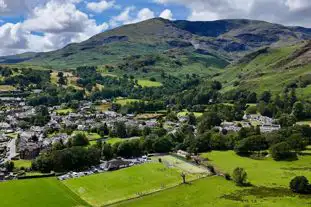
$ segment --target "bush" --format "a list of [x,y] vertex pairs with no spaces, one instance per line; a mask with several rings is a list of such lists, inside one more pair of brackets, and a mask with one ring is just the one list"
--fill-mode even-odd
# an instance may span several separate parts
[[290,145],[286,142],[283,142],[276,144],[271,147],[270,149],[270,153],[273,159],[277,161],[283,160],[296,159],[297,159],[297,157],[296,153],[292,152],[291,149]]
[[215,166],[209,165],[207,167],[210,172],[214,175],[216,174],[214,167]]
[[239,168],[234,169],[232,177],[233,181],[237,184],[235,185],[242,186],[246,186],[248,184],[247,181],[247,175],[246,171],[242,168],[241,168],[237,167]]
[[225,173],[224,177],[225,177],[226,180],[231,180],[231,177],[229,173]]
[[311,190],[308,179],[306,177],[302,176],[297,176],[291,180],[290,184],[290,188],[292,192],[302,194],[307,194],[311,192]]

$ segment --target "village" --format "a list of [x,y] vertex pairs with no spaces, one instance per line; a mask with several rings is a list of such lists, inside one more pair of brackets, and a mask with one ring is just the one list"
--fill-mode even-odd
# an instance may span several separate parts
[[[0,163],[3,164],[11,160],[33,160],[39,155],[41,151],[51,148],[55,142],[61,142],[66,144],[71,136],[73,135],[72,131],[84,132],[87,133],[93,128],[100,125],[105,124],[110,128],[113,128],[116,122],[121,122],[128,126],[142,130],[147,127],[154,128],[159,125],[158,118],[165,116],[162,114],[155,114],[142,119],[142,115],[129,114],[123,115],[109,109],[106,112],[94,110],[93,103],[89,101],[84,101],[80,103],[78,108],[74,112],[70,110],[59,113],[64,106],[60,106],[48,107],[48,112],[51,119],[43,126],[33,126],[22,129],[21,125],[27,117],[31,117],[36,115],[36,111],[34,107],[26,105],[25,100],[21,98],[2,98],[2,108],[0,112],[0,116],[4,118],[0,123]],[[243,121],[228,122],[223,121],[220,126],[214,127],[220,131],[230,131],[237,132],[242,128],[248,128],[252,126],[258,126],[261,132],[270,132],[279,130],[281,128],[272,118],[257,115],[244,115]],[[163,124],[163,128],[170,133],[174,133],[183,123],[187,122],[188,115],[181,115],[176,122],[166,120]],[[11,179],[17,176],[10,174],[3,169],[0,173],[2,179]],[[113,169],[110,167],[103,167],[103,163],[95,172],[107,171]],[[92,141],[100,140],[105,142],[109,137],[95,137]],[[126,166],[130,166],[137,162],[127,162]],[[102,100],[101,102],[107,104],[112,100]],[[71,129],[71,133],[66,132],[64,129]],[[66,176],[59,178],[66,179]],[[193,126],[195,131],[197,127]]]

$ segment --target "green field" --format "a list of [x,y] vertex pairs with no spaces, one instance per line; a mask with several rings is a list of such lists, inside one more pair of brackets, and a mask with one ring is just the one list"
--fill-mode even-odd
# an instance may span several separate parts
[[118,201],[141,196],[143,194],[158,191],[178,184],[182,181],[180,175],[179,171],[173,168],[168,168],[164,165],[160,163],[146,163],[148,164],[139,165],[121,170],[94,175],[89,176],[76,179],[72,179],[64,181],[64,184],[83,199],[94,206],[101,206],[105,204],[113,203]]
[[[183,112],[180,112],[176,115],[180,117],[181,116],[187,116],[192,112],[185,111],[181,111]],[[204,114],[200,112],[193,112],[194,115],[196,115],[194,116],[198,118],[202,116]]]
[[242,188],[235,186],[233,182],[227,181],[221,177],[210,177],[199,180],[187,185],[183,185],[151,195],[137,199],[121,203],[114,206],[127,207],[142,207],[146,206],[161,207],[165,206],[174,207],[178,207],[182,206],[186,207],[190,206],[211,207],[295,207],[310,206],[310,196],[298,196],[292,193],[287,189],[280,188],[258,187],[254,187]]
[[14,160],[13,163],[14,161],[14,166],[15,168],[19,168],[23,167],[26,168],[30,168],[31,166],[31,160]]
[[58,114],[68,114],[73,112],[73,109],[69,108],[65,108],[67,109],[61,109],[54,111]]
[[123,106],[130,103],[142,101],[138,99],[131,99],[121,98],[117,98],[115,101],[115,103],[119,104]]
[[295,207],[310,206],[311,195],[298,195],[291,192],[288,186],[291,179],[297,175],[304,175],[310,179],[311,177],[311,168],[308,167],[311,160],[310,151],[306,151],[304,155],[299,157],[299,160],[291,162],[277,162],[268,157],[266,160],[255,160],[237,156],[233,151],[221,152],[216,151],[200,155],[209,159],[212,164],[222,171],[231,173],[237,166],[245,168],[248,174],[249,180],[253,185],[252,187],[238,187],[231,181],[227,181],[221,177],[210,177],[195,181],[190,184],[178,186],[174,188],[150,195],[130,201],[126,201],[114,206],[134,207],[139,206],[151,206],[160,207],[164,206],[177,207],[181,206],[232,207],[238,206],[243,207]]
[[163,83],[154,81],[146,80],[139,80],[138,79],[137,84],[143,87],[160,87],[163,85],[161,84]]
[[91,140],[96,140],[101,138],[101,136],[97,133],[91,133],[83,131],[74,131],[72,134],[73,137],[74,135],[80,133],[85,134],[88,139]]
[[5,207],[59,207],[76,207],[89,206],[88,204],[71,191],[65,186],[60,182],[54,178],[47,178],[43,179],[35,179],[23,180],[11,181],[0,183],[0,193],[1,197],[0,202],[0,206]]
[[105,112],[109,110],[110,107],[111,109],[111,104],[109,103],[104,103],[106,104],[101,104],[96,106],[96,109],[101,112]]
[[8,85],[0,85],[0,91],[12,91],[16,89],[14,86]]
[[248,174],[249,180],[252,184],[260,186],[272,186],[285,187],[287,188],[291,179],[296,176],[303,175],[311,179],[311,167],[309,167],[311,160],[310,151],[305,152],[306,155],[300,156],[298,160],[289,162],[289,161],[276,162],[271,158],[267,158],[264,160],[256,160],[249,158],[245,157],[241,157],[237,155],[232,151],[221,152],[217,151],[214,151],[210,153],[203,154],[202,157],[208,158],[213,165],[217,167],[220,171],[231,173],[237,167],[242,167],[246,170]]

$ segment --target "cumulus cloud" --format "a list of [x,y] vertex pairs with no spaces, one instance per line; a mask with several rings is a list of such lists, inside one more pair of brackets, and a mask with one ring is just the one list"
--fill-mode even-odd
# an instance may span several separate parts
[[165,11],[162,11],[159,17],[166,19],[173,20],[173,14],[171,10],[167,9],[163,10]]
[[189,20],[201,20],[201,21],[232,18],[243,18],[263,20],[278,23],[289,25],[299,25],[304,26],[311,27],[311,0],[229,0],[191,0],[189,3],[189,0],[154,0],[154,2],[165,5],[174,4],[184,5],[186,7],[190,10]]
[[131,14],[135,11],[135,7],[131,6],[133,7],[128,7],[123,10],[120,14],[111,18],[110,22],[110,26],[113,27],[119,26],[119,25],[136,23],[142,21],[153,18],[155,17],[155,13],[151,10],[148,8],[144,8],[138,11],[139,12],[135,15]]
[[[28,17],[25,21],[14,24],[8,23],[0,26],[0,55],[6,55],[28,51],[48,51],[58,49],[70,43],[83,41],[98,33],[102,32],[104,30],[108,29],[109,25],[107,23],[97,24],[95,20],[88,17],[89,16],[76,8],[75,3],[77,3],[81,0],[52,0],[43,5],[36,7],[32,12],[28,14]],[[44,35],[35,35],[36,32],[40,32]]]
[[95,2],[91,2],[87,3],[87,8],[92,11],[98,13],[100,13],[108,9],[113,7],[115,5],[115,1],[111,1],[101,0],[103,1]]

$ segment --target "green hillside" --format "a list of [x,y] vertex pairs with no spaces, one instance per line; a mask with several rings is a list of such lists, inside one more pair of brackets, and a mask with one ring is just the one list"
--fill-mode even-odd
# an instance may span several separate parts
[[310,76],[311,62],[310,63],[311,46],[311,42],[303,42],[292,46],[277,48],[264,48],[247,55],[236,63],[231,65],[226,68],[225,72],[218,77],[215,78],[223,83],[224,83],[224,92],[236,89],[245,89],[254,91],[260,93],[266,90],[269,90],[275,94],[281,92],[286,87],[293,87],[297,88],[297,93],[302,96],[310,96],[310,86],[311,81],[309,80]]

